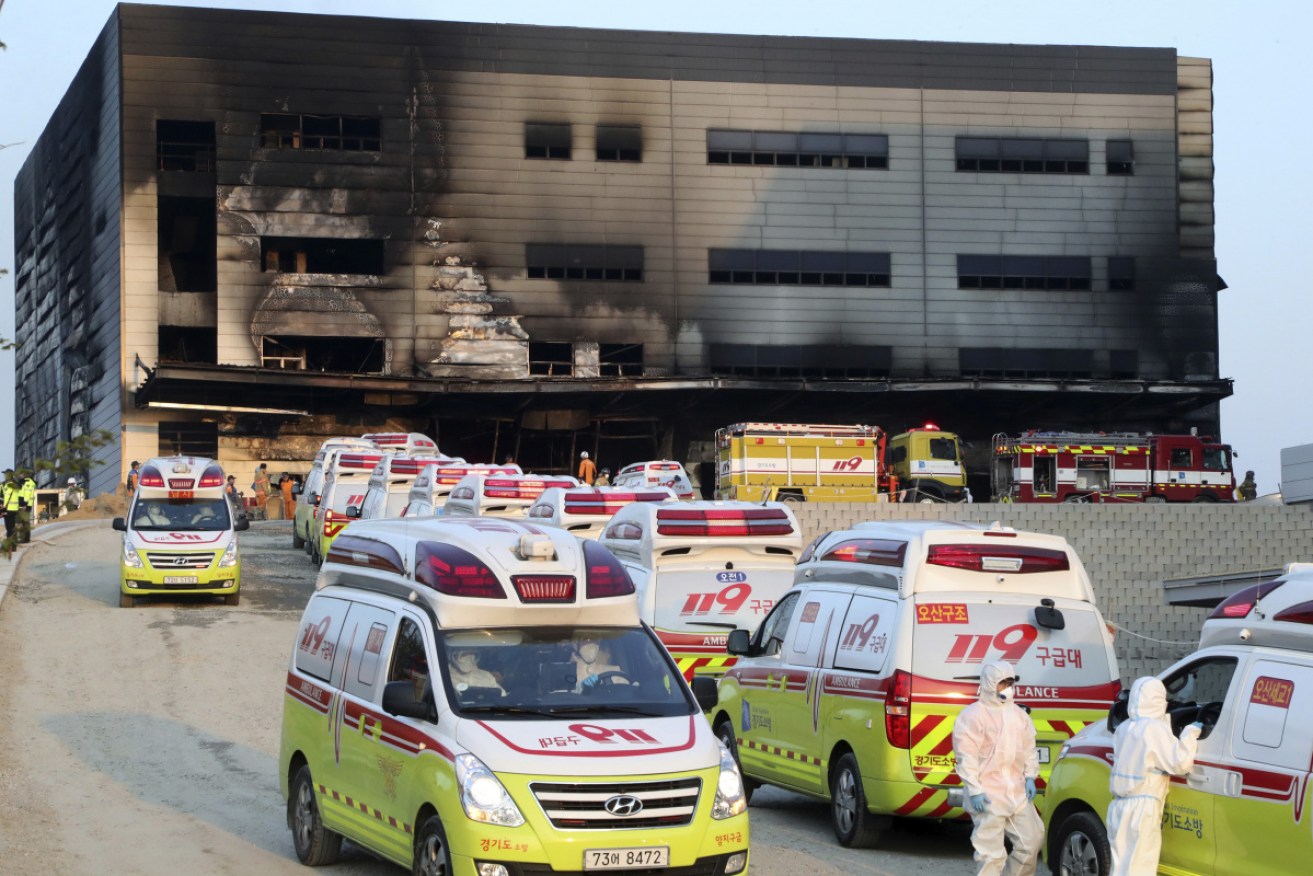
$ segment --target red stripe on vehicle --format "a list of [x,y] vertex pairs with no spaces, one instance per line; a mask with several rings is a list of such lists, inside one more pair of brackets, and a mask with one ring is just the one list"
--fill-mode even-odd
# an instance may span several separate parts
[[934,714],[921,718],[912,728],[910,739],[910,748],[915,749],[928,733],[944,721],[946,716],[941,714]]
[[894,811],[896,815],[907,815],[915,811],[936,793],[936,789],[932,787],[920,790],[907,802]]

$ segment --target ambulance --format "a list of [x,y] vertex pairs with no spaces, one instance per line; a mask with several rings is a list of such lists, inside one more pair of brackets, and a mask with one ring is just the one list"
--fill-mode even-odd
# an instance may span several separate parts
[[581,486],[573,489],[556,487],[545,490],[529,509],[527,518],[535,523],[564,529],[577,537],[596,540],[612,517],[622,508],[635,502],[677,502],[678,498],[672,488],[664,487],[636,490],[623,487],[595,487]]
[[[952,727],[961,709],[976,701],[982,664],[1005,659],[1017,669],[1016,702],[1027,708],[1036,727],[1041,789],[1061,746],[1080,728],[1103,719],[1121,686],[1111,634],[1095,604],[1093,589],[1079,557],[1062,537],[941,521],[869,522],[816,538],[799,560],[794,584],[752,634],[741,628],[728,633],[728,652],[739,659],[719,680],[719,701],[709,716],[718,735],[738,757],[748,786],[769,784],[828,801],[837,841],[850,848],[876,846],[894,816],[958,820],[967,816],[950,801],[949,791],[961,788],[952,746]],[[697,678],[695,688],[716,683]]]
[[[1168,714],[1174,734],[1196,720],[1204,725],[1193,767],[1186,776],[1172,778],[1162,819],[1162,842],[1159,872],[1173,874],[1288,874],[1302,871],[1313,858],[1313,641],[1313,563],[1292,564],[1275,580],[1247,587],[1221,602],[1204,622],[1198,650],[1158,675],[1168,692]],[[1113,731],[1128,715],[1124,696],[1111,709],[1106,720],[1092,725],[1064,746],[1052,773],[1045,816],[1047,835],[1046,858],[1054,873],[1107,874],[1110,861],[1105,816],[1108,807]]]
[[429,517],[441,514],[450,493],[461,480],[470,474],[495,475],[518,475],[523,473],[517,464],[511,463],[502,465],[462,463],[457,465],[441,464],[428,465],[415,480],[408,494],[408,500],[401,517]]
[[404,454],[410,456],[419,456],[442,457],[435,440],[422,433],[414,432],[405,433],[381,432],[379,433],[367,433],[361,437],[370,441],[377,447],[383,450]]
[[621,565],[603,548],[560,531],[510,519],[362,520],[334,542],[303,615],[286,674],[278,778],[297,857],[310,867],[334,863],[345,839],[416,873],[462,876],[544,876],[600,871],[738,876],[749,867],[749,827],[743,783],[734,761],[702,717],[702,707],[649,627],[640,618],[633,585]]
[[643,620],[653,627],[688,679],[696,673],[714,675],[733,665],[735,659],[726,653],[726,635],[735,628],[756,626],[772,609],[775,603],[793,584],[795,564],[802,550],[802,533],[793,512],[784,504],[708,501],[630,504],[616,513],[598,540],[621,560],[636,586]]
[[631,489],[646,489],[656,487],[668,487],[674,490],[679,500],[691,500],[696,498],[693,486],[683,465],[674,460],[654,460],[634,463],[625,466],[612,478],[611,485]]
[[140,598],[152,595],[203,594],[222,597],[228,605],[237,606],[240,600],[240,558],[237,532],[249,529],[249,520],[238,514],[223,492],[226,478],[222,467],[213,459],[182,456],[150,458],[140,469],[138,485],[125,518],[114,518],[112,529],[124,533],[120,562],[120,607],[134,607]]
[[391,453],[385,453],[371,474],[364,497],[359,506],[347,505],[346,516],[351,519],[400,518],[410,500],[410,492],[416,480],[426,469],[437,466],[463,464],[465,460],[450,458],[417,457]]
[[535,474],[503,475],[490,475],[483,472],[475,472],[466,476],[452,489],[443,507],[444,516],[466,517],[477,516],[512,518],[526,518],[529,508],[546,489],[557,487],[579,487],[579,481],[569,476],[547,476]]
[[333,455],[344,450],[365,451],[377,450],[377,446],[371,440],[357,437],[334,437],[325,440],[316,454],[309,472],[304,480],[294,512],[293,527],[293,548],[311,552],[312,537],[317,527],[315,512],[323,483],[326,464]]
[[330,456],[325,465],[323,486],[314,510],[316,530],[310,544],[312,561],[321,565],[332,542],[353,519],[347,512],[348,507],[360,508],[372,474],[384,455],[381,451],[371,451],[341,451]]

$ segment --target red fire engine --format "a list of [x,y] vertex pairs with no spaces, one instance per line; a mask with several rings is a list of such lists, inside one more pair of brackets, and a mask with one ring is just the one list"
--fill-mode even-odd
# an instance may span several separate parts
[[1193,435],[1144,435],[1132,433],[1084,433],[1031,431],[1015,437],[999,434],[994,437],[991,474],[993,501],[1048,502],[1233,502],[1235,485],[1229,445],[1214,443],[1212,438]]

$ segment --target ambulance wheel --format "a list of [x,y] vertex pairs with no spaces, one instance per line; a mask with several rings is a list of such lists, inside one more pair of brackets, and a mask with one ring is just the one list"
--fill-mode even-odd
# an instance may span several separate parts
[[868,808],[856,757],[850,752],[841,756],[831,778],[831,810],[833,827],[837,838],[841,845],[851,848],[871,848],[876,846],[883,832],[882,827]]
[[294,847],[299,860],[307,866],[322,866],[334,863],[339,859],[343,836],[324,828],[309,767],[303,764],[296,774],[288,800],[288,821],[293,833]]
[[728,720],[722,720],[715,728],[715,735],[725,746],[738,766],[743,779],[745,803],[750,803],[754,791],[759,787],[759,783],[743,775],[743,769],[739,757],[735,735],[732,722]]
[[120,593],[120,608],[131,608],[137,606],[137,597],[128,594]]
[[229,594],[226,594],[224,598],[227,606],[238,606],[240,602],[240,591]]
[[305,540],[301,537],[296,529],[294,523],[294,527],[292,539],[294,549],[303,549],[305,546]]
[[1063,821],[1051,848],[1051,871],[1054,876],[1103,876],[1109,872],[1111,855],[1106,829],[1093,812],[1077,812]]
[[451,876],[451,866],[449,849],[440,818],[435,815],[428,818],[421,827],[416,842],[412,872],[413,876]]

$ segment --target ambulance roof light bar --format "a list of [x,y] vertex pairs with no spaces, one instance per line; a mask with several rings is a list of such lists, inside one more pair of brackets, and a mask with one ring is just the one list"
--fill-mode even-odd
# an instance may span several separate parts
[[451,596],[492,599],[506,599],[506,593],[495,573],[484,563],[472,554],[462,548],[441,542],[421,541],[416,546],[415,582],[428,586],[440,593]]
[[763,508],[733,509],[729,508],[685,509],[661,507],[656,511],[657,534],[671,536],[707,536],[711,537],[792,535],[795,531],[786,512],[779,508]]

